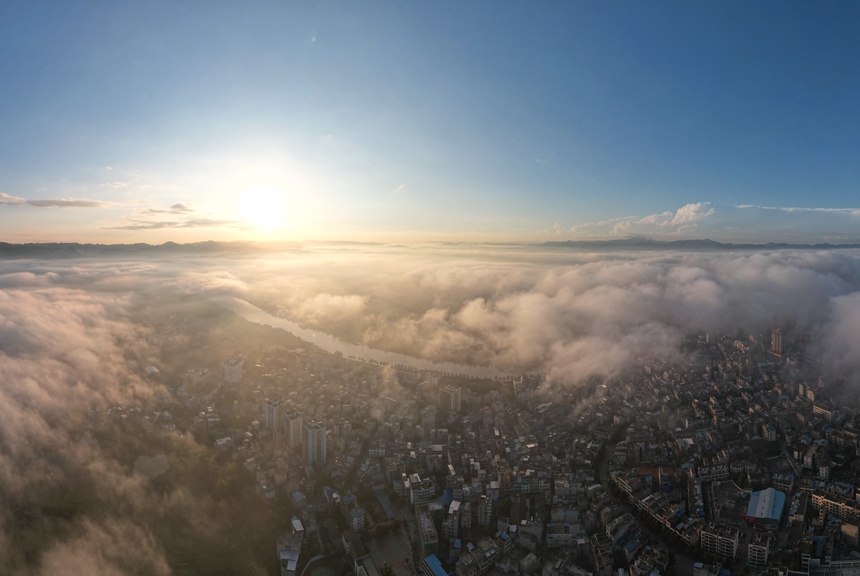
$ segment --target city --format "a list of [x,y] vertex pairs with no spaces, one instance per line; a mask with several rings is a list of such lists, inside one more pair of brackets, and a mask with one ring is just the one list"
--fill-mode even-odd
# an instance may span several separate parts
[[[185,430],[219,456],[217,462],[237,464],[248,478],[236,486],[290,512],[290,529],[272,536],[272,555],[278,555],[282,575],[338,573],[348,564],[356,574],[414,574],[472,576],[487,574],[631,574],[842,574],[859,567],[857,486],[858,411],[837,384],[810,377],[815,368],[798,352],[803,335],[777,329],[744,336],[693,335],[681,342],[684,363],[643,356],[632,375],[561,390],[536,375],[481,380],[383,365],[326,353],[302,341],[242,348],[238,337],[224,342],[237,348],[221,362],[183,368],[169,402],[147,414],[136,408],[110,411],[111,418],[133,418],[150,434],[160,426],[167,434]],[[172,316],[156,329],[153,346],[166,346],[197,319]]]

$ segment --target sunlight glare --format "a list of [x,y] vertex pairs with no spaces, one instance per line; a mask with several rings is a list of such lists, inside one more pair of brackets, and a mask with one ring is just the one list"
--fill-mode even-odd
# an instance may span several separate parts
[[285,225],[285,191],[275,186],[257,186],[243,191],[241,206],[243,219],[250,225],[263,231],[270,232],[283,229]]

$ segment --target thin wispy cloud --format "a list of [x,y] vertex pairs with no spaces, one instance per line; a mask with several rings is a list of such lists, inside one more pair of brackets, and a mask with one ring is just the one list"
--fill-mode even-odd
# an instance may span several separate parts
[[540,165],[545,166],[553,162],[555,158],[555,153],[553,152],[545,156],[534,159],[535,162]]
[[0,206],[26,206],[38,208],[103,208],[110,207],[112,203],[90,199],[79,199],[75,198],[61,199],[48,199],[36,200],[13,196],[4,193],[0,193]]
[[194,218],[192,219],[188,219],[181,222],[175,227],[182,228],[215,227],[221,227],[228,226],[232,227],[239,226],[243,226],[242,222],[238,220],[225,220],[206,218]]
[[170,209],[172,212],[181,213],[186,213],[194,211],[190,208],[182,204],[177,203],[171,206]]
[[566,231],[560,222],[556,222],[544,229],[539,234],[544,235],[558,236],[564,234]]
[[149,208],[138,212],[136,217],[126,217],[117,225],[103,227],[104,229],[136,231],[170,229],[215,228],[223,227],[242,228],[241,220],[212,218],[204,216],[192,216],[196,210],[182,203],[175,203],[166,208]]
[[169,209],[148,209],[143,212],[145,214],[185,214],[193,212],[194,210],[182,204],[178,203],[169,207]]
[[844,243],[860,241],[860,208],[788,208],[747,205],[727,206],[703,202],[688,204],[674,211],[667,211],[640,217],[625,217],[574,225],[569,231],[571,238],[617,238],[635,236],[645,236],[657,239],[709,239],[733,242],[766,242],[773,241],[815,243],[825,242]]
[[226,220],[206,218],[188,218],[180,220],[165,220],[155,221],[130,219],[128,224],[106,227],[106,229],[125,230],[153,230],[175,228],[205,228],[232,227],[241,226],[241,222],[237,220]]

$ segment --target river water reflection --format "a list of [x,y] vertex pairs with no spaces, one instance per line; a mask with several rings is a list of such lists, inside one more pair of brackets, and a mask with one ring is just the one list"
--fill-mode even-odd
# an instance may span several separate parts
[[306,341],[311,343],[330,353],[340,352],[345,357],[353,357],[365,361],[371,361],[397,366],[404,366],[419,370],[431,370],[437,372],[485,378],[496,378],[508,375],[494,368],[488,367],[463,365],[447,362],[436,362],[407,355],[379,350],[362,345],[346,342],[326,333],[301,327],[296,323],[273,315],[242,299],[233,297],[212,298],[213,302],[232,311],[251,322],[283,329]]

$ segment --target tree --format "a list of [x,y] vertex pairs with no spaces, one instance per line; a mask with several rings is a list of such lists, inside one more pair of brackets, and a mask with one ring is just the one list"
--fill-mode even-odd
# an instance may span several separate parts
[[386,563],[384,564],[383,564],[379,571],[381,576],[394,576],[394,572],[391,566]]

